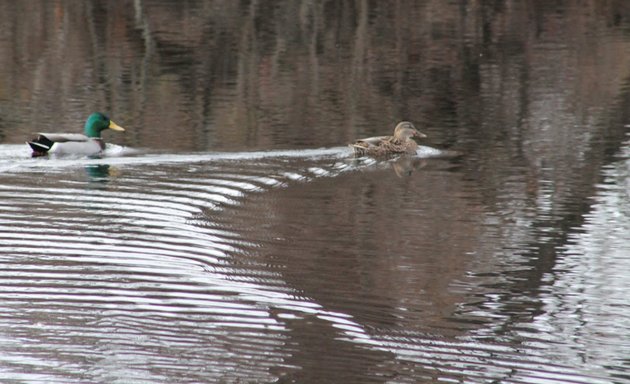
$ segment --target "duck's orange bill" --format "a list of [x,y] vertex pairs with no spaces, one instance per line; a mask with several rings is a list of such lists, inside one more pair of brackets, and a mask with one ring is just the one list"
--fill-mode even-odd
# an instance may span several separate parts
[[108,128],[117,131],[125,131],[125,129],[117,124],[110,120],[110,122]]

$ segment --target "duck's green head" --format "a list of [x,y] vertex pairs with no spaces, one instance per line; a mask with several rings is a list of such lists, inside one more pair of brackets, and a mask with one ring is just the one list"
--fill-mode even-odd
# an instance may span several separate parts
[[124,131],[124,128],[119,126],[102,113],[92,113],[88,118],[85,124],[84,131],[85,135],[89,137],[100,138],[101,136],[101,132],[106,129],[110,129],[118,131]]

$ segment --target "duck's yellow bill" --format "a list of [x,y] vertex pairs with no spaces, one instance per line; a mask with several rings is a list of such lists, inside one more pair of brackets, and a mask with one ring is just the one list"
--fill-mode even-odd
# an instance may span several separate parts
[[110,122],[108,128],[117,131],[125,131],[125,129],[117,124],[110,120]]

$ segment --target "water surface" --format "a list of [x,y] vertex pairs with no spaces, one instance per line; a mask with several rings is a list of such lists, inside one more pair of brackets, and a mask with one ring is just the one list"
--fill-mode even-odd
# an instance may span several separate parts
[[[10,383],[268,383],[416,383],[421,382],[630,383],[630,306],[626,294],[630,257],[630,72],[629,9],[622,2],[532,3],[501,1],[489,5],[465,2],[241,2],[165,1],[0,2],[0,312],[0,381]],[[107,113],[128,131],[105,133],[110,146],[102,157],[31,158],[24,142],[34,131],[79,131],[86,116],[96,109]],[[353,158],[345,144],[357,137],[386,134],[400,119],[410,120],[429,136],[416,156],[382,161]]]

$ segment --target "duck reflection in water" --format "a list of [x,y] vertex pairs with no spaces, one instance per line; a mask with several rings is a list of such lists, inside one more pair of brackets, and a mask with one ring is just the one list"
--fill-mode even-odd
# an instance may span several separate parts
[[426,159],[419,158],[414,156],[401,156],[390,163],[392,168],[396,174],[399,178],[411,176],[414,170],[420,169],[424,167],[427,163]]
[[91,181],[103,183],[110,181],[111,178],[114,178],[120,175],[120,170],[107,164],[94,164],[90,165],[86,165],[84,169],[90,180]]
[[411,176],[414,171],[422,168],[427,165],[427,159],[411,155],[398,155],[400,156],[390,158],[385,161],[377,161],[371,157],[355,158],[345,160],[343,161],[358,169],[382,169],[391,168],[398,177],[402,178]]

